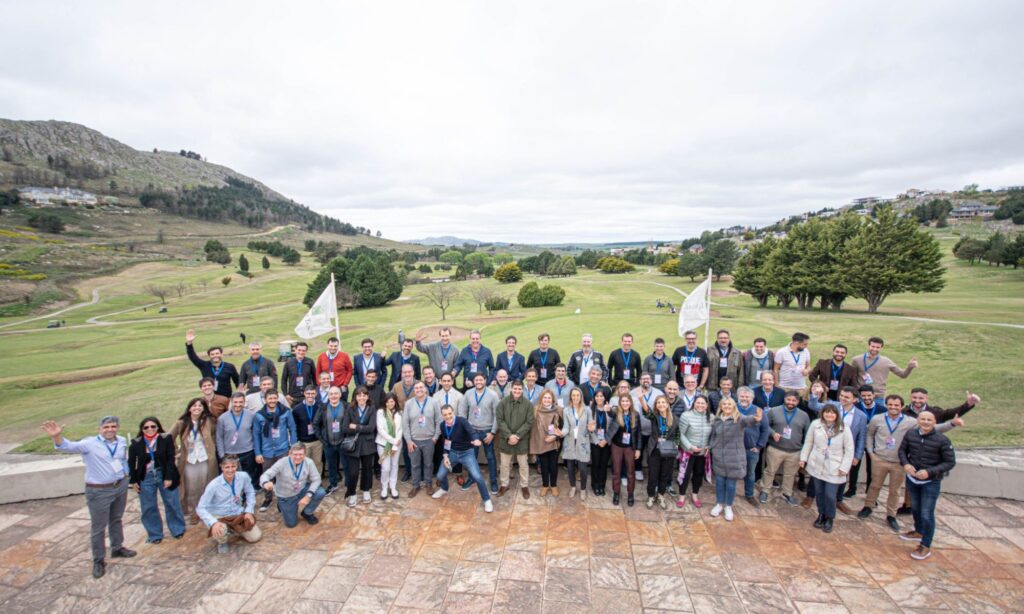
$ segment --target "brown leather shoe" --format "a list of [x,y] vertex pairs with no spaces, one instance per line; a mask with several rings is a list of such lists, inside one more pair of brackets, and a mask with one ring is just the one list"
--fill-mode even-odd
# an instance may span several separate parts
[[525,499],[529,499],[530,495],[530,492],[528,487],[522,487],[521,489],[522,497]]
[[435,490],[434,484],[433,486],[432,484],[427,487],[427,494],[432,495],[434,494]]
[[814,499],[810,497],[805,497],[801,503],[800,506],[806,509],[812,508],[811,507],[814,501]]
[[845,501],[837,503],[837,509],[843,513],[847,515],[853,515],[854,513],[852,509],[847,505]]
[[502,486],[498,489],[497,494],[497,496],[500,497],[504,496],[508,491],[509,490],[508,486]]
[[417,495],[420,489],[418,486],[414,486],[409,492],[407,496],[407,497],[411,499]]
[[558,487],[551,487],[550,491],[552,496],[557,497],[558,497],[559,493]]

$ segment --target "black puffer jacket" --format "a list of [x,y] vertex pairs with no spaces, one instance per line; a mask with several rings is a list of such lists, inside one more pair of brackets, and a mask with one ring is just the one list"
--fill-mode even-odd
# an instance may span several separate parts
[[922,435],[919,429],[912,429],[906,433],[898,452],[901,465],[909,464],[918,470],[925,469],[932,480],[941,480],[956,464],[955,453],[950,440],[944,435],[933,430],[926,435]]

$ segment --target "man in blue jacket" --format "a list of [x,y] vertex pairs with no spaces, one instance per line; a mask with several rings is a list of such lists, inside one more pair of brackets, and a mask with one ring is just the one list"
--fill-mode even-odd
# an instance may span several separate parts
[[493,356],[489,349],[481,344],[481,334],[479,330],[473,330],[469,335],[470,344],[462,349],[455,364],[455,374],[464,373],[463,392],[473,387],[473,379],[478,372],[486,377],[486,383],[490,384],[493,380],[495,367]]
[[[256,456],[256,462],[261,463],[263,467],[263,471],[267,471],[277,461],[287,456],[290,446],[298,441],[296,425],[291,410],[280,406],[278,402],[279,395],[276,389],[271,388],[265,392],[265,405],[257,412],[253,422],[253,431],[254,449]],[[264,512],[268,510],[273,500],[273,492],[267,492],[259,511]]]
[[[769,424],[767,412],[763,412],[761,420],[753,426],[744,429],[744,446],[746,451],[747,471],[744,481],[744,497],[752,507],[759,507],[759,503],[754,496],[754,489],[762,453],[772,431]],[[737,394],[739,401],[737,406],[740,413],[744,416],[755,416],[759,407],[753,403],[754,395],[751,389],[745,386],[740,388]]]

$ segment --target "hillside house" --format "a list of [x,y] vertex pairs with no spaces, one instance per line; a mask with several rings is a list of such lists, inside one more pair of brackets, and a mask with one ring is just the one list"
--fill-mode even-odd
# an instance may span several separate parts
[[978,201],[966,201],[959,206],[951,210],[949,214],[949,219],[987,219],[992,218],[998,207],[993,205],[986,205]]
[[688,248],[688,252],[694,254],[701,254],[705,251],[703,246],[699,243],[693,245]]
[[30,187],[19,189],[20,198],[38,205],[52,205],[60,203],[88,205],[95,205],[99,201],[95,195],[85,191],[71,188],[51,188]]

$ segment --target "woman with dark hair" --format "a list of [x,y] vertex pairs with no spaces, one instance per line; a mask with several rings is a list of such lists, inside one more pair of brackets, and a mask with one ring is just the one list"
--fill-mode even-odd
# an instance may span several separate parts
[[198,518],[195,510],[207,484],[218,476],[218,470],[215,437],[216,423],[205,400],[200,397],[189,401],[184,412],[171,428],[170,435],[177,447],[176,465],[181,481],[180,496],[184,514],[189,515],[189,524],[197,524]]
[[181,538],[185,530],[185,521],[177,489],[180,481],[175,461],[174,439],[166,435],[160,421],[155,417],[146,417],[140,423],[138,436],[129,443],[128,455],[129,483],[139,495],[141,510],[141,521],[147,532],[147,543],[159,544],[163,537],[163,524],[158,508],[157,493],[163,501],[168,528],[175,539]]
[[370,490],[372,486],[374,459],[376,454],[377,410],[370,405],[367,387],[360,386],[354,393],[354,402],[344,409],[343,430],[346,440],[355,436],[355,446],[343,451],[349,459],[346,472],[346,489],[347,505],[353,508],[356,504],[356,483],[358,479],[364,503],[369,504],[371,500]]
[[654,399],[652,410],[649,415],[652,431],[645,450],[648,457],[650,474],[647,486],[648,499],[646,505],[650,510],[656,502],[663,511],[667,509],[667,490],[672,478],[672,470],[678,454],[678,424],[674,422],[669,402],[666,396],[660,396]]
[[613,505],[618,505],[620,501],[621,482],[620,477],[624,463],[627,479],[627,505],[632,507],[634,503],[635,475],[635,461],[641,456],[640,443],[640,435],[641,429],[639,412],[635,408],[631,394],[618,395],[618,405],[615,409],[615,419],[610,422],[608,434],[611,442]]
[[394,393],[390,393],[385,397],[383,407],[377,410],[377,430],[376,441],[381,470],[380,476],[381,488],[380,499],[387,499],[390,493],[391,498],[398,499],[399,495],[397,488],[400,454],[402,446],[402,415],[398,397]]
[[596,496],[604,496],[608,465],[611,454],[609,428],[615,417],[610,413],[610,405],[605,397],[604,387],[600,387],[595,391],[591,404],[591,411],[594,417],[595,428],[590,434],[591,454],[592,489]]
[[828,533],[832,531],[836,510],[838,489],[844,486],[854,457],[854,441],[850,429],[845,428],[844,421],[839,418],[839,410],[833,405],[824,405],[820,412],[820,418],[811,423],[800,456],[800,466],[806,468],[814,487],[819,514],[814,524],[814,528],[819,528]]
[[675,505],[680,508],[685,507],[685,494],[688,482],[691,486],[691,499],[694,507],[699,508],[703,505],[697,495],[705,480],[710,481],[711,466],[708,446],[712,428],[710,406],[708,398],[702,395],[695,398],[689,411],[682,412],[679,419],[679,446],[682,450],[679,471],[680,496]]

